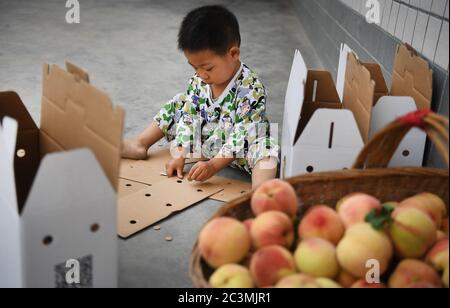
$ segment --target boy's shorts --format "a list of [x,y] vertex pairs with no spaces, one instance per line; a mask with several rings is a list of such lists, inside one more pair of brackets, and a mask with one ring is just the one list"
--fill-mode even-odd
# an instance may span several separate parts
[[[279,163],[279,147],[275,140],[271,137],[264,136],[256,139],[251,142],[248,142],[248,145],[245,149],[242,158],[238,158],[231,163],[231,167],[239,169],[251,174],[257,163],[261,160],[270,157],[275,158]],[[168,142],[172,142],[176,136],[176,126],[183,115],[182,108],[183,110],[183,102],[174,100],[171,100],[166,103],[156,115],[153,119],[165,135],[165,137]],[[217,155],[217,152],[213,151],[213,152],[208,151],[207,147],[202,147],[202,155],[207,158],[211,159]]]

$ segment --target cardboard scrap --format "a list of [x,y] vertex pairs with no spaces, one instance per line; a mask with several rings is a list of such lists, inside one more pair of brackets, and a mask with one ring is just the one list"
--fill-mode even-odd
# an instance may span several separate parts
[[190,182],[176,178],[168,178],[164,180],[146,188],[129,195],[119,198],[118,205],[118,233],[120,237],[126,238],[144,229],[176,212],[183,210],[192,205],[222,190],[220,186],[207,182],[200,184]]

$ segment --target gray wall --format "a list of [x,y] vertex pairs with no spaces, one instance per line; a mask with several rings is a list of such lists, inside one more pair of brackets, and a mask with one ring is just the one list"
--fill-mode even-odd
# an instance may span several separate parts
[[[402,1],[380,0],[381,8],[381,21],[379,25],[367,23],[364,17],[366,13],[365,0],[291,0],[294,8],[318,55],[322,62],[324,68],[330,71],[336,76],[340,43],[345,42],[355,50],[363,61],[378,62],[382,66],[385,77],[390,82],[396,46],[403,41],[412,44],[429,62],[434,74],[434,83],[432,109],[448,116],[449,103],[448,54],[448,0],[415,0]],[[424,162],[426,166],[443,167],[443,163],[432,145],[428,144]]]

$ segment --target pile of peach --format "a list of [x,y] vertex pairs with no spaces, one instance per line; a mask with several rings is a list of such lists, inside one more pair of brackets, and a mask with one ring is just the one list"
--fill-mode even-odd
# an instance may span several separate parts
[[381,203],[377,198],[363,193],[355,193],[341,199],[334,209],[324,205],[311,206],[302,218],[298,219],[298,198],[291,185],[281,180],[272,180],[259,187],[253,194],[251,205],[255,218],[243,222],[229,217],[214,218],[204,227],[199,236],[199,249],[203,258],[215,271],[209,280],[211,287],[234,288],[273,287],[290,288],[336,288],[343,287],[366,288],[397,288],[448,287],[449,274],[448,221],[446,205],[439,197],[430,193],[421,193],[400,202]]

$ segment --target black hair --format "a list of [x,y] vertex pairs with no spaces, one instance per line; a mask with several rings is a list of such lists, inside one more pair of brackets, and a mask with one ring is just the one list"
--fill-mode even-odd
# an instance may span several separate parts
[[240,47],[241,40],[239,28],[239,24],[235,15],[225,7],[218,5],[211,5],[197,8],[187,14],[183,20],[178,35],[178,48],[183,51],[195,52],[208,49],[220,55],[224,55],[231,47],[235,46]]

